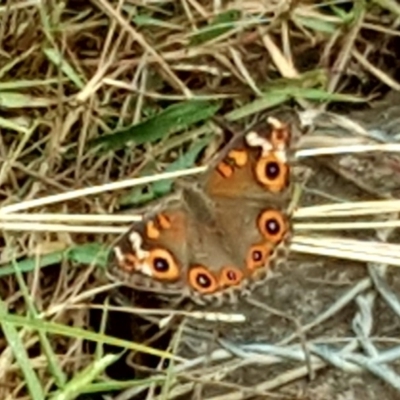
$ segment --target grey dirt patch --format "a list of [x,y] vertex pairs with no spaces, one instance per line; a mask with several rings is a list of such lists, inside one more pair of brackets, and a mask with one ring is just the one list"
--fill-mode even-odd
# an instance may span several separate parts
[[[212,311],[243,314],[247,318],[245,323],[207,323],[189,318],[184,325],[184,333],[179,335],[179,354],[188,359],[177,368],[188,380],[199,382],[185,387],[192,390],[197,387],[199,398],[210,400],[229,400],[277,398],[309,400],[396,399],[400,398],[400,364],[397,360],[399,352],[400,322],[396,309],[398,305],[396,295],[400,290],[400,278],[395,267],[389,267],[386,273],[376,266],[367,266],[362,263],[318,256],[307,256],[292,253],[288,263],[274,272],[272,277],[262,286],[256,289],[248,300],[243,300],[236,305],[217,309]],[[321,167],[314,170],[313,178],[308,183],[303,205],[328,202],[314,193],[332,193],[345,200],[366,199],[362,192],[325,168]],[[360,235],[355,233],[355,237],[374,237],[373,233]]]

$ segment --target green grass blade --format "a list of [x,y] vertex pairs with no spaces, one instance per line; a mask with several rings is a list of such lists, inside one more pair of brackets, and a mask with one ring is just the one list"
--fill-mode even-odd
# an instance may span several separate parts
[[[84,264],[91,264],[102,267],[105,267],[108,257],[108,250],[102,245],[95,243],[84,244],[86,245],[75,246],[63,251],[58,251],[44,255],[39,258],[33,258],[25,259],[16,263],[20,272],[30,272],[37,268],[41,268],[60,263],[64,260],[67,260]],[[0,278],[5,276],[12,275],[15,273],[14,263],[10,263],[0,267]]]
[[36,97],[26,94],[14,92],[0,92],[0,106],[7,109],[32,108],[46,108],[51,106],[57,103],[57,100],[52,98]]
[[78,89],[83,89],[85,85],[83,81],[78,74],[74,69],[63,57],[60,52],[53,48],[46,48],[42,50],[46,56],[56,67],[60,68],[64,75],[68,77],[70,81],[74,83]]
[[18,365],[25,379],[25,382],[32,400],[45,400],[44,392],[39,379],[33,368],[28,355],[22,342],[18,331],[15,327],[14,324],[2,316],[9,315],[5,305],[0,299],[0,324],[1,326],[8,344],[12,350]]
[[21,326],[33,329],[44,331],[48,333],[55,334],[96,342],[103,342],[103,343],[153,355],[160,357],[164,357],[169,359],[174,357],[173,355],[165,351],[158,350],[147,346],[124,340],[111,337],[79,328],[71,327],[52,322],[29,318],[17,315],[9,314],[6,309],[0,307],[0,320],[2,324],[6,323],[18,326]]
[[[0,91],[13,90],[22,89],[45,86],[54,85],[59,84],[60,80],[56,78],[48,78],[50,79],[38,80],[18,80],[7,82],[0,82]],[[66,79],[63,80],[66,81]]]
[[[29,128],[23,124],[24,120],[18,120],[18,122],[17,122],[13,120],[7,119],[0,117],[0,128],[7,129],[21,133],[26,134],[30,132]],[[29,121],[28,123],[25,125],[29,125]]]
[[[49,341],[46,336],[45,332],[38,331],[39,339],[43,350],[48,362],[48,367],[50,372],[54,378],[56,383],[59,387],[63,387],[67,381],[67,377],[59,366],[59,362],[53,350]],[[36,310],[20,270],[18,268],[18,264],[15,262],[14,267],[16,276],[22,293],[26,304],[28,309],[29,315],[34,318],[38,318],[38,314]]]
[[320,19],[314,18],[308,17],[310,16],[305,17],[301,16],[297,16],[293,18],[295,19],[294,20],[297,24],[310,29],[316,32],[321,32],[331,34],[335,33],[338,28],[337,27],[334,23]]
[[74,376],[63,389],[56,393],[49,398],[52,400],[72,400],[77,398],[80,394],[87,393],[87,389],[88,385],[102,374],[107,367],[115,362],[121,355],[115,355],[109,354],[98,360],[97,360]]
[[220,108],[220,104],[199,100],[192,100],[183,103],[173,104],[155,116],[150,118],[143,122],[115,132],[94,140],[88,145],[93,146],[100,146],[106,150],[117,150],[123,148],[126,144],[131,143],[135,145],[140,145],[149,142],[153,142],[161,139],[168,135],[178,132],[194,124],[211,118]]
[[114,391],[118,391],[135,387],[138,389],[140,388],[144,390],[153,384],[162,384],[165,380],[165,376],[156,376],[151,378],[145,379],[140,379],[124,381],[118,381],[112,380],[104,382],[93,383],[87,386],[86,391],[87,394],[92,393],[101,393]]
[[358,103],[367,101],[365,99],[351,95],[336,93],[329,93],[324,89],[293,86],[289,85],[285,88],[272,89],[263,93],[263,96],[244,106],[227,113],[224,117],[230,121],[235,121],[250,115],[252,115],[277,106],[281,105],[290,99],[303,99],[321,102],[329,101]]
[[246,117],[277,106],[282,104],[287,101],[290,97],[290,95],[286,93],[276,92],[271,91],[268,95],[262,97],[257,99],[252,102],[245,105],[228,113],[223,117],[230,121],[236,121]]
[[147,15],[141,14],[143,15],[135,15],[132,20],[138,26],[143,27],[150,26],[155,27],[164,28],[181,31],[185,28],[181,26],[176,24],[171,23],[167,21],[164,21],[160,19],[151,17]]
[[231,30],[236,27],[236,22],[239,21],[241,13],[237,10],[229,10],[216,16],[216,17],[209,25],[204,28],[199,29],[191,38],[189,44],[193,46],[194,45],[199,45],[216,38]]
[[[173,182],[172,180],[163,180],[151,184],[147,186],[145,192],[142,187],[134,188],[131,192],[121,198],[120,203],[122,205],[133,205],[138,206],[162,196],[170,192]],[[171,172],[180,170],[191,167],[194,165],[197,158],[200,153],[207,145],[213,136],[209,136],[193,143],[192,144],[187,152],[181,156],[175,161],[170,164],[165,168],[165,172]],[[145,174],[154,172],[146,171]]]
[[375,3],[384,9],[385,9],[394,14],[398,17],[400,17],[400,5],[398,1],[396,0],[371,0]]

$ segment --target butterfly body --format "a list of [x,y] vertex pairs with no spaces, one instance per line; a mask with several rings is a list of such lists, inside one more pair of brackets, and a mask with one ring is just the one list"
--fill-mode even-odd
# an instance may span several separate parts
[[175,195],[144,213],[142,222],[134,223],[129,232],[115,245],[112,270],[120,279],[142,290],[166,291],[188,297],[200,304],[212,302],[234,302],[240,295],[244,295],[255,285],[263,282],[272,268],[286,259],[287,245],[291,233],[290,219],[286,212],[290,196],[290,170],[288,164],[288,146],[290,139],[289,127],[272,118],[269,125],[257,130],[251,130],[237,137],[222,151],[199,181],[179,184]]

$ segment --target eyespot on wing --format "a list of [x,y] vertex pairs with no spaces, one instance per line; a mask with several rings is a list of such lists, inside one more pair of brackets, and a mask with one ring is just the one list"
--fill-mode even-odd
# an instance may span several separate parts
[[282,241],[289,228],[287,219],[285,217],[282,213],[273,209],[269,209],[264,211],[259,215],[257,222],[259,231],[264,237],[268,241],[274,244],[277,244]]
[[221,287],[225,287],[236,286],[240,284],[244,277],[244,275],[242,271],[237,268],[229,266],[226,266],[221,269],[219,277],[219,286]]
[[180,268],[172,254],[168,250],[157,248],[150,251],[150,255],[146,258],[145,263],[150,270],[149,275],[158,280],[165,281],[175,281],[179,279],[181,274]]
[[212,272],[203,266],[197,265],[192,267],[191,267],[188,273],[188,283],[191,288],[196,291],[202,294],[209,294],[213,293],[217,291],[219,287],[217,279]]
[[283,191],[287,187],[288,183],[289,170],[289,166],[278,159],[272,151],[266,156],[261,157],[256,163],[254,172],[256,180],[270,191],[275,193]]
[[266,266],[270,257],[272,253],[273,249],[271,245],[267,243],[263,243],[257,244],[251,246],[248,252],[246,259],[246,266],[248,270],[253,271]]

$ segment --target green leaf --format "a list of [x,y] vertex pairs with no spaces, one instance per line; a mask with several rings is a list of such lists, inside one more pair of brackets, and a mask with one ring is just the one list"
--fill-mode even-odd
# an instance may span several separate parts
[[165,381],[165,377],[161,376],[154,376],[147,379],[133,379],[125,381],[119,381],[111,380],[104,382],[98,382],[90,384],[86,389],[85,393],[101,393],[113,391],[120,391],[124,389],[131,389],[134,387],[138,388],[141,387],[144,389],[148,388],[151,384],[161,384]]
[[0,107],[9,109],[24,108],[44,108],[49,107],[57,103],[56,99],[40,97],[36,97],[26,94],[15,92],[8,92],[2,91],[0,94]]
[[342,19],[343,23],[346,24],[351,23],[354,18],[354,13],[353,11],[347,12],[343,9],[339,7],[334,4],[333,3],[330,7],[330,8],[335,15]]
[[37,268],[41,268],[60,263],[65,259],[84,264],[93,264],[102,267],[106,266],[107,258],[107,250],[101,245],[93,243],[73,247],[63,251],[58,251],[38,257],[26,259],[18,262],[6,264],[0,268],[0,278],[6,276],[15,274],[15,265],[22,272],[30,272]]
[[[29,272],[33,271],[36,267],[40,268],[52,265],[59,263],[63,260],[63,252],[54,252],[37,258],[33,258],[25,259],[16,263],[18,265],[18,269],[22,272]],[[14,267],[12,263],[10,263],[5,265],[0,268],[0,278],[6,276],[14,274]]]
[[361,103],[366,101],[365,99],[352,95],[337,93],[330,93],[324,89],[312,88],[292,88],[285,91],[291,94],[291,97],[296,98],[301,98],[309,100],[313,100],[321,102],[329,101],[342,102]]
[[103,267],[106,266],[109,252],[107,248],[97,243],[90,243],[83,245],[79,246],[75,246],[65,251],[65,258],[71,261],[76,263],[89,265],[92,264]]
[[[151,184],[147,187],[145,192],[142,187],[137,187],[128,194],[121,198],[120,203],[122,205],[130,205],[139,206],[164,195],[170,192],[173,181],[171,180],[162,180]],[[192,143],[188,151],[172,163],[165,168],[165,172],[171,172],[181,170],[192,167],[201,151],[208,145],[212,137],[212,135]],[[141,175],[148,175],[150,171],[146,171]]]
[[238,120],[247,116],[278,106],[291,99],[301,99],[312,100],[322,102],[328,101],[347,102],[357,103],[364,102],[367,100],[351,95],[336,93],[328,93],[325,89],[301,87],[287,85],[285,88],[273,89],[263,93],[262,97],[258,98],[252,102],[230,112],[224,116],[227,120],[232,121]]
[[146,191],[141,187],[136,187],[129,193],[121,197],[120,201],[119,199],[119,204],[122,206],[139,206],[147,203],[151,201],[155,198],[155,195],[150,185]]
[[216,16],[216,17],[207,27],[199,29],[191,38],[189,44],[192,45],[198,45],[206,42],[216,38],[231,30],[236,27],[236,22],[240,19],[241,13],[237,10],[229,10],[227,11]]
[[[10,90],[23,89],[35,87],[55,85],[59,83],[60,84],[60,79],[56,78],[47,78],[49,79],[39,80],[18,80],[6,82],[0,82],[0,92],[3,91]],[[66,81],[65,77],[61,82]]]
[[[185,169],[194,166],[198,156],[203,149],[210,143],[211,137],[207,137],[192,144],[187,152],[180,157],[166,168],[164,172],[171,172]],[[152,188],[154,193],[157,197],[164,195],[171,190],[172,180],[162,180],[152,184]]]
[[223,117],[230,121],[235,121],[243,118],[247,116],[252,115],[271,108],[275,107],[284,103],[290,99],[290,95],[286,93],[282,93],[279,91],[271,91],[266,95],[257,99],[252,102],[245,105],[228,113]]
[[314,18],[307,16],[309,17],[298,16],[298,15],[294,17],[295,22],[305,27],[317,32],[320,32],[332,34],[335,33],[338,28],[336,25],[331,22],[329,22],[325,20]]
[[89,145],[94,147],[99,145],[106,150],[117,150],[123,148],[126,144],[131,143],[138,145],[159,140],[170,134],[175,133],[187,128],[193,124],[209,119],[219,110],[220,104],[213,103],[201,100],[192,100],[185,102],[172,105],[165,109],[155,116],[143,122],[93,140]]
[[155,26],[155,27],[171,29],[180,31],[184,30],[184,26],[173,24],[169,22],[151,17],[147,15],[135,15],[133,18],[133,22],[138,26],[142,27],[151,26]]
[[313,70],[307,71],[294,78],[279,78],[265,84],[261,86],[262,91],[266,95],[272,91],[281,90],[285,91],[288,88],[304,88],[325,87],[328,81],[328,77],[327,72],[321,69],[317,69]]

